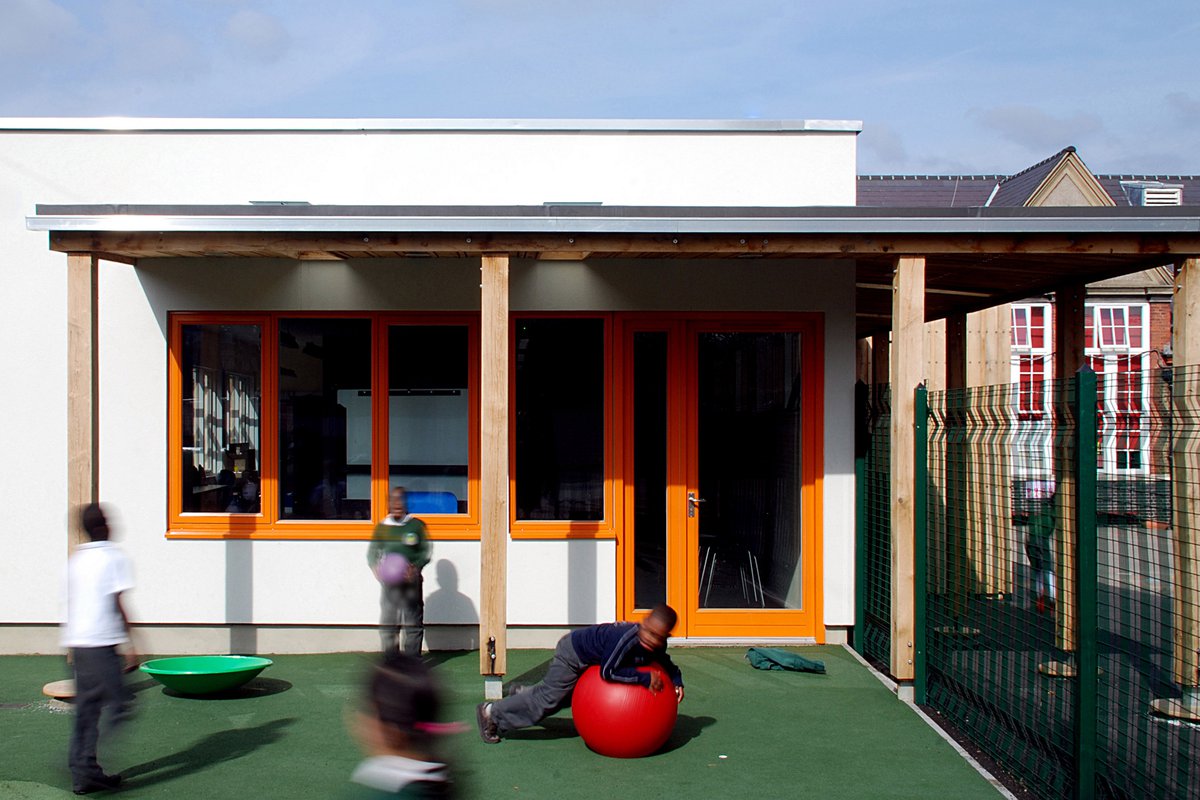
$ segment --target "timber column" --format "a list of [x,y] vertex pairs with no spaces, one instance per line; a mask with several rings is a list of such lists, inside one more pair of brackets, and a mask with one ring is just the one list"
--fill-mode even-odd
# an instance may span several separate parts
[[1180,423],[1172,442],[1171,481],[1174,502],[1171,534],[1174,562],[1170,582],[1174,594],[1172,626],[1174,635],[1172,680],[1180,686],[1181,698],[1157,698],[1150,703],[1157,713],[1200,723],[1200,561],[1200,494],[1195,483],[1200,467],[1200,443],[1195,429],[1200,420],[1200,398],[1197,394],[1195,367],[1200,364],[1200,258],[1190,258],[1177,264],[1174,292],[1172,348],[1173,352],[1172,415]]
[[921,257],[902,257],[897,259],[893,280],[891,379],[892,394],[890,484],[892,594],[890,670],[893,676],[903,684],[900,689],[901,697],[911,700],[915,653],[915,591],[925,591],[925,586],[915,587],[915,491],[914,468],[915,446],[915,391],[922,378],[925,366],[924,329],[925,259]]
[[507,254],[481,256],[481,433],[480,630],[481,673],[487,700],[501,698],[502,678],[506,672],[507,548],[509,533],[508,387],[509,383],[509,258]]
[[68,253],[67,260],[67,478],[68,551],[85,540],[78,514],[80,506],[99,500],[98,368],[98,259],[90,253]]
[[[1075,457],[1067,443],[1054,451],[1056,529],[1055,534],[1057,584],[1056,613],[1056,647],[1073,655],[1078,647],[1077,637],[1076,602],[1078,580],[1076,554],[1078,543],[1078,523],[1075,512],[1076,506]],[[1085,362],[1085,311],[1086,285],[1076,283],[1060,287],[1055,291],[1054,356],[1055,413],[1057,425],[1066,425],[1071,416],[1071,397],[1068,388]],[[1074,663],[1056,664],[1052,662],[1043,669],[1048,674],[1068,677],[1075,674]]]

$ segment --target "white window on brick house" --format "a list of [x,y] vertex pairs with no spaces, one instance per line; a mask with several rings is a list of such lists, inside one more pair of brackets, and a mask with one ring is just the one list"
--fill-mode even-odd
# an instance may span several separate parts
[[1149,309],[1146,303],[1099,303],[1088,305],[1085,317],[1085,354],[1098,379],[1099,434],[1101,445],[1098,454],[1098,467],[1102,473],[1125,474],[1147,472],[1149,349]]
[[1053,477],[1053,422],[1050,379],[1052,375],[1051,352],[1053,338],[1051,306],[1046,303],[1012,304],[1012,339],[1011,380],[1015,394],[1013,401],[1017,421],[1011,446],[1014,463],[1014,477],[1019,481],[1043,481]]
[[1013,381],[1017,386],[1017,411],[1021,419],[1034,419],[1042,417],[1048,407],[1047,398],[1048,386],[1046,382],[1050,348],[1049,324],[1050,308],[1048,304],[1013,304],[1012,311]]

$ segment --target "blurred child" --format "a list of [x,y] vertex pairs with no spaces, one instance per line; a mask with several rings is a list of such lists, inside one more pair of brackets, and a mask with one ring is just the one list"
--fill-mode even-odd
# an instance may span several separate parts
[[78,546],[68,560],[66,578],[66,615],[61,640],[74,671],[75,687],[75,720],[69,748],[69,761],[74,793],[78,795],[117,788],[121,781],[121,775],[104,773],[97,759],[101,717],[105,714],[110,728],[128,716],[130,695],[122,673],[137,667],[139,655],[132,645],[124,597],[133,587],[132,573],[128,557],[112,542],[105,512],[100,505],[91,502],[80,511],[82,526],[89,540]]
[[447,798],[452,796],[452,784],[447,765],[434,758],[435,740],[439,734],[458,731],[458,726],[436,722],[441,701],[438,688],[428,667],[418,658],[396,653],[384,657],[383,661],[372,669],[367,684],[365,702],[352,721],[352,730],[367,756],[358,766],[351,777],[352,789],[348,796],[360,798]]
[[1035,604],[1038,613],[1054,610],[1056,601],[1053,549],[1055,532],[1057,527],[1055,503],[1055,483],[1051,481],[1031,481],[1026,490],[1031,509],[1029,517],[1026,544],[1026,554],[1029,561],[1034,584]]

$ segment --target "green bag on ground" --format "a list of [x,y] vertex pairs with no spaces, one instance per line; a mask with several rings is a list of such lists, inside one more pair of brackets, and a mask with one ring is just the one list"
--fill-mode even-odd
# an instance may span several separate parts
[[809,659],[795,653],[775,648],[767,648],[751,647],[746,654],[746,658],[754,668],[768,670],[781,670],[810,672],[824,674],[826,670],[823,661]]

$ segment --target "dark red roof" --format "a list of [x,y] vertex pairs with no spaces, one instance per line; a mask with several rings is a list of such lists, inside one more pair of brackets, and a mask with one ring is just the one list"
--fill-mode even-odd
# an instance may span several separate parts
[[[1067,147],[1052,156],[1013,175],[860,175],[857,181],[857,205],[863,207],[904,208],[997,207],[1022,207],[1062,159],[1076,148]],[[1128,174],[1096,174],[1095,177],[1117,206],[1133,205],[1122,183],[1158,183],[1183,187],[1183,205],[1200,205],[1200,175]]]
[[864,207],[896,207],[919,208],[973,207],[984,206],[996,185],[1005,176],[997,175],[862,175],[857,178],[857,205]]

